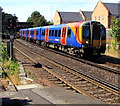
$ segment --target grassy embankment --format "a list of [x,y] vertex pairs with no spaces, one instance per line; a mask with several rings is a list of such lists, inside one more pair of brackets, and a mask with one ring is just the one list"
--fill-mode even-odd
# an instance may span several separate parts
[[[16,85],[20,84],[19,75],[19,65],[16,59],[11,60],[11,57],[10,59],[7,53],[7,47],[2,43],[0,43],[0,65],[3,70],[0,70],[1,83],[2,81],[3,85],[8,83],[11,81],[14,82],[12,83]],[[8,85],[4,85],[6,86]]]

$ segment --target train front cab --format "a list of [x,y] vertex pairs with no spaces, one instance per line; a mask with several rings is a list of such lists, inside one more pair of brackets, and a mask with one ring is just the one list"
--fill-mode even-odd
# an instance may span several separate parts
[[106,47],[106,31],[104,26],[98,22],[94,21],[90,21],[90,22],[85,23],[82,28],[83,28],[83,34],[82,38],[83,38],[82,42],[83,44],[83,48],[85,55],[97,55],[97,56],[101,54],[101,53],[105,53]]

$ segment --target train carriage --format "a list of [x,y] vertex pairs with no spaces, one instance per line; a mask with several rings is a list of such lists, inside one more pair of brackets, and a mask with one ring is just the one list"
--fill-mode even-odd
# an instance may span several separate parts
[[29,34],[28,32],[28,38],[34,40],[41,40],[41,35],[40,37],[41,33],[41,27],[37,27],[33,28],[29,28],[28,30]]
[[28,37],[28,29],[21,29],[19,32],[21,37],[26,38]]
[[[59,47],[64,48],[63,50],[71,51],[71,50],[78,53],[82,50],[82,52],[86,55],[100,55],[100,53],[104,53],[106,49],[106,32],[105,28],[100,22],[94,21],[85,21],[83,22],[79,22],[64,24],[48,26],[32,28],[27,29],[28,31],[28,38],[30,39],[37,40],[44,43],[45,44],[49,46],[49,45],[53,45],[59,49]],[[21,37],[21,34],[20,35]]]

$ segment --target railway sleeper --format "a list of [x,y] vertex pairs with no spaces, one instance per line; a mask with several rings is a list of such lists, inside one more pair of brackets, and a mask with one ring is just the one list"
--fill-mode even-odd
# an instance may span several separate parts
[[69,86],[66,86],[63,88],[66,88],[68,90],[74,89]]
[[80,83],[79,82],[80,86],[91,87],[94,85],[88,82],[85,83]]
[[95,89],[97,90],[92,90],[90,92],[89,90],[90,94],[95,95],[97,95],[105,91],[103,89],[99,90]]
[[63,84],[63,82],[61,81],[54,81],[55,84]]
[[63,82],[64,83],[59,83],[59,86],[63,87],[68,86],[68,85]]
[[90,83],[87,81],[82,79],[81,81],[80,79],[80,83],[83,84]]
[[120,96],[118,96],[114,94],[110,93],[112,94],[104,96],[107,98],[105,99],[109,98],[113,99],[114,98],[115,100],[116,97],[120,97]]
[[106,98],[105,101],[107,102],[111,102],[115,100],[112,98]]
[[60,81],[56,78],[47,78],[51,81]]
[[96,96],[99,98],[105,98],[105,97],[110,95],[112,93],[106,93],[108,94],[102,93],[101,93]]
[[93,89],[93,91],[97,89],[99,87],[95,86],[87,86],[86,89],[88,89],[92,91]]
[[73,82],[80,82],[81,79],[76,79],[72,78],[74,79],[67,78],[68,81]]
[[89,93],[92,89],[93,91],[96,90],[97,87],[85,87],[84,89],[85,91],[89,91]]

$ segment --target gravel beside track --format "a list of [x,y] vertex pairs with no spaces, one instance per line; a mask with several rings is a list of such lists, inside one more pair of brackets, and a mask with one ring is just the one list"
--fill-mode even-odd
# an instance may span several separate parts
[[[73,75],[67,72],[66,74],[64,70],[64,69],[59,71],[59,67],[58,69],[55,65],[51,64],[50,63],[47,59],[47,61],[44,59],[48,57],[54,61],[59,61],[59,63],[65,64],[70,67],[74,68],[76,70],[80,71],[82,70],[82,71],[86,70],[88,71],[89,70],[94,70],[95,72],[96,68],[92,66],[86,66],[86,64],[84,64],[73,59],[67,58],[69,57],[62,56],[58,54],[51,52],[47,50],[36,47],[31,46],[31,44],[26,43],[24,44],[30,47],[34,47],[31,49],[32,48],[26,49],[25,50],[23,49],[27,47],[25,46],[26,47],[22,47],[25,45],[18,43],[20,42],[16,42],[15,45],[15,46],[19,47],[18,52],[19,50],[19,49],[23,51],[24,51],[24,52],[26,56],[23,56],[23,60],[22,64],[26,67],[26,66],[29,67],[30,70],[34,71],[34,73],[39,72],[36,74],[41,75],[38,73],[42,73],[41,68],[40,70],[40,65],[37,64],[37,62],[44,65],[48,67],[48,69],[53,69],[53,72],[60,75],[57,75],[62,77],[59,77],[60,79],[65,78],[62,81],[65,79],[71,82],[71,83],[78,84],[78,85],[75,86],[81,86],[80,88],[82,89],[82,88],[86,90],[88,91],[86,92],[90,92],[90,88],[92,91],[91,93],[99,98],[103,98],[104,94],[106,94],[106,96],[110,95],[111,97],[109,98],[107,97],[105,101],[105,98],[103,101],[115,103],[118,102],[118,97],[117,97],[113,94],[108,91],[104,90],[98,86],[95,85],[90,83],[91,81],[90,82],[88,81],[83,80],[83,79],[78,77],[73,74]],[[49,73],[44,74],[43,76],[47,76],[47,77],[50,81],[54,81],[59,84],[63,84],[61,85],[64,86],[68,88],[66,85],[66,84],[63,83],[54,77],[52,79],[51,76]],[[36,62],[33,62],[27,61],[27,56],[30,56],[32,60],[32,57]],[[37,54],[41,54],[44,53],[45,57],[40,56]],[[38,76],[37,77],[38,81],[39,79],[43,79],[42,77]],[[74,86],[76,85],[71,85],[68,81],[68,86],[69,84],[73,87],[76,87]],[[37,53],[31,52],[29,51],[31,51],[40,52],[36,54]],[[91,88],[93,87],[95,89],[95,93]],[[80,70],[78,69],[80,68],[82,68],[80,67],[85,68]],[[86,83],[86,85],[81,85],[82,84],[83,84]],[[112,97],[114,97],[114,100],[111,98]],[[34,69],[38,67],[39,67],[38,69]],[[80,85],[80,83],[80,80],[82,81]],[[88,88],[83,88],[86,86]],[[51,85],[51,83],[47,84],[50,85]],[[98,88],[98,91],[96,91],[97,89],[96,88]],[[72,80],[73,78],[74,80],[74,81]],[[21,58],[20,54],[19,55]],[[77,64],[75,63],[78,62]],[[78,91],[77,88],[76,90]],[[79,66],[80,65],[82,66]],[[58,72],[60,73],[57,73]]]
[[[37,52],[35,53],[41,54],[47,57],[52,59],[53,60],[58,61],[60,63],[65,64],[65,65],[73,68],[79,71],[81,71],[88,74],[92,75],[92,76],[97,78],[100,79],[101,79],[110,83],[114,85],[119,86],[120,76],[120,75],[110,72],[109,72],[105,70],[101,69],[88,65],[76,60],[60,55],[52,52],[45,49],[40,48],[39,46],[35,46],[34,44],[24,41],[21,40],[24,45],[26,45],[30,47],[29,49],[32,49],[30,50]],[[44,64],[43,62],[42,64]]]

